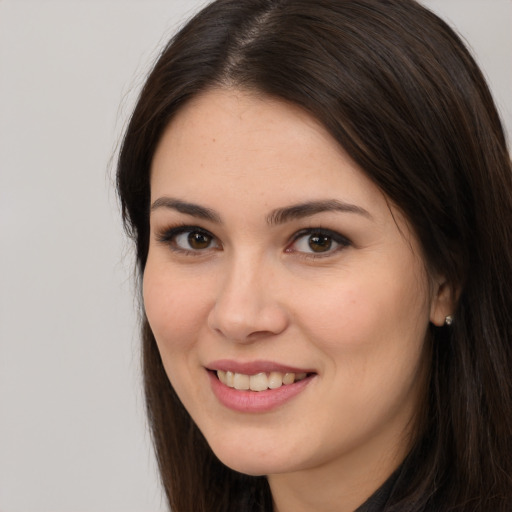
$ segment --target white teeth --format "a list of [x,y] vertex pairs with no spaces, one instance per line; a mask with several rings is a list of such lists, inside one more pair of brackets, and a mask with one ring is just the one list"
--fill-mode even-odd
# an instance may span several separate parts
[[262,391],[268,389],[268,378],[266,374],[264,373],[258,373],[260,374],[250,376],[250,389],[253,391]]
[[287,385],[292,384],[295,380],[295,373],[286,373],[283,378],[283,385]]
[[271,372],[268,374],[262,372],[255,375],[248,375],[226,371],[218,370],[217,375],[220,381],[227,386],[239,390],[263,391],[269,389],[276,389],[284,385],[290,385],[307,377],[306,373],[296,373],[291,372],[287,373],[275,372]]
[[240,390],[249,390],[250,386],[250,376],[248,375],[236,373],[234,375],[234,388]]
[[267,386],[271,389],[276,389],[282,386],[283,382],[283,376],[281,373],[277,372],[271,372],[269,375],[269,380],[268,378],[269,385]]

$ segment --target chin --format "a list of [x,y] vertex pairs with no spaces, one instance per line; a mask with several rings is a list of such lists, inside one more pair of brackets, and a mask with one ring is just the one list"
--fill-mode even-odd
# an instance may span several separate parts
[[231,469],[240,473],[252,476],[259,476],[291,472],[295,470],[294,465],[289,453],[278,453],[272,447],[260,448],[247,446],[247,443],[242,443],[242,447],[236,443],[234,447],[232,439],[227,445],[222,445],[214,443],[209,445],[213,452],[222,463]]
[[238,456],[239,457],[227,458],[219,458],[224,465],[237,472],[251,476],[264,476],[272,474],[277,474],[291,472],[292,470],[289,464],[280,464],[275,462],[267,463],[262,463],[261,461],[245,460],[245,458]]

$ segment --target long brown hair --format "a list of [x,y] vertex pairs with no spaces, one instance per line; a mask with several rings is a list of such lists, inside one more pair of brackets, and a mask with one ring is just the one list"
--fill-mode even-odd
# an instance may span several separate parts
[[[196,94],[213,87],[233,87],[291,101],[318,119],[372,180],[404,212],[420,241],[428,267],[445,275],[460,294],[453,326],[431,329],[430,383],[413,449],[405,462],[414,469],[398,480],[385,511],[511,511],[512,505],[512,173],[504,132],[483,75],[458,37],[442,20],[412,0],[217,0],[198,13],[166,46],[146,82],[127,129],[120,154],[118,170],[118,187],[125,225],[136,244],[138,268],[142,276],[148,252],[151,160],[163,131],[178,110]],[[143,318],[143,355],[147,409],[162,479],[173,512],[271,511],[271,498],[266,479],[237,474],[219,462],[175,394],[164,371],[151,329]]]

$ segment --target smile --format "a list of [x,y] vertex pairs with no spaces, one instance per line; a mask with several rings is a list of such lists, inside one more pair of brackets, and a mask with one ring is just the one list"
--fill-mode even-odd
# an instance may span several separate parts
[[211,389],[217,400],[225,407],[234,411],[244,413],[262,413],[269,412],[284,406],[298,395],[302,394],[319,375],[314,371],[290,367],[271,362],[261,361],[245,363],[224,360],[212,363],[206,368],[209,377]]
[[277,389],[284,385],[289,385],[302,380],[308,376],[306,372],[297,373],[289,372],[285,373],[274,371],[268,373],[262,372],[252,375],[237,373],[229,371],[217,370],[217,376],[220,382],[225,385],[236,390],[245,391],[249,390],[259,392],[271,389]]

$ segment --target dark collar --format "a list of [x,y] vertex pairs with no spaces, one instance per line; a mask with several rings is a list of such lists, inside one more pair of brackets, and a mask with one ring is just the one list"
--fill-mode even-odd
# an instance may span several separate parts
[[382,512],[387,503],[403,470],[404,465],[402,464],[384,483],[374,494],[353,512]]

